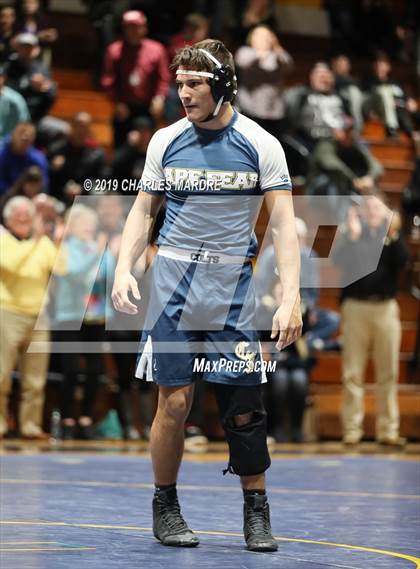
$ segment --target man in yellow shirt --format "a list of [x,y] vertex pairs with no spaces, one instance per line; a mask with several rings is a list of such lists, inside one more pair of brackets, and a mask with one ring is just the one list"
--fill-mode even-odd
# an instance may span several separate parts
[[[11,373],[18,362],[21,380],[21,401],[19,415],[20,432],[24,438],[37,439],[45,437],[41,427],[45,385],[49,361],[49,332],[46,326],[37,326],[44,329],[35,329],[38,317],[46,319],[44,301],[49,280],[51,273],[63,274],[66,270],[65,255],[57,255],[58,249],[51,239],[45,234],[46,228],[41,216],[36,213],[35,205],[27,198],[19,196],[8,201],[2,213],[6,229],[0,234],[0,439],[7,432],[8,402],[11,385]],[[45,342],[45,351],[41,353],[27,351],[30,344],[36,342]]]

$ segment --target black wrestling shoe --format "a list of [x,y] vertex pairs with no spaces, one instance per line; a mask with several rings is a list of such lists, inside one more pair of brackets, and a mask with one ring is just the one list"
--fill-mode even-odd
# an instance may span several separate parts
[[255,494],[245,496],[244,511],[244,535],[248,550],[258,552],[272,552],[278,550],[278,545],[272,536],[269,510],[269,506],[266,495]]
[[163,545],[179,547],[194,547],[199,544],[199,540],[188,527],[181,514],[180,507],[177,496],[176,488],[169,488],[171,489],[157,491],[153,499],[153,531],[154,535]]

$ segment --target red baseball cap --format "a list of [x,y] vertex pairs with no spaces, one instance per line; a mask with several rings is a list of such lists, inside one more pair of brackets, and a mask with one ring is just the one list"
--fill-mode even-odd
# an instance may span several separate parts
[[147,24],[147,19],[144,13],[140,11],[132,10],[125,12],[123,15],[122,21],[123,25],[127,25],[131,24],[138,25],[143,25]]

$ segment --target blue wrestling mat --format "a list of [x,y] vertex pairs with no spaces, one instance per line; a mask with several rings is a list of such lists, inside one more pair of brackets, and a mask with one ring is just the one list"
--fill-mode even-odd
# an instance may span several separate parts
[[59,453],[1,456],[1,526],[0,565],[2,569],[135,569],[184,569],[229,567],[235,569],[319,569],[330,568],[353,569],[412,569],[420,567],[419,551],[420,533],[419,463],[413,459],[392,457],[352,456],[329,456],[275,459],[267,475],[273,531],[281,547],[277,553],[251,553],[246,550],[242,534],[242,496],[236,477],[220,474],[226,462],[214,461],[209,455],[185,460],[182,466],[179,484],[179,496],[186,520],[200,538],[201,544],[197,549],[178,549],[161,546],[152,535],[151,503],[153,490],[150,458],[137,456]]

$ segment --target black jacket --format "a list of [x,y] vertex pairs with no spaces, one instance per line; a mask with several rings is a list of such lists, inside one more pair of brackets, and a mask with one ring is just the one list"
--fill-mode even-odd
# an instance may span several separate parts
[[12,54],[9,59],[7,69],[7,85],[21,94],[26,102],[33,122],[37,122],[46,115],[53,104],[56,97],[56,87],[53,82],[50,87],[45,93],[34,89],[31,84],[31,80],[32,76],[39,73],[49,79],[50,75],[48,68],[40,61],[36,59],[32,61],[28,65],[18,58],[16,54]]
[[[385,228],[375,232],[364,226],[359,240],[353,241],[346,235],[342,236],[332,254],[334,263],[342,269],[343,282],[351,282],[341,291],[341,301],[347,298],[364,299],[374,297],[386,299],[395,297],[397,292],[398,275],[408,259],[408,252],[405,242],[400,234],[395,240],[390,240],[387,236],[384,241]],[[365,275],[353,282],[355,275]]]

